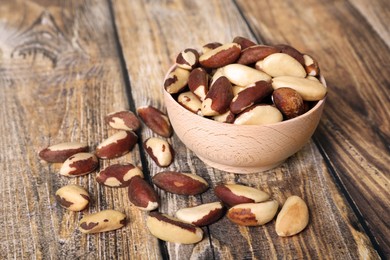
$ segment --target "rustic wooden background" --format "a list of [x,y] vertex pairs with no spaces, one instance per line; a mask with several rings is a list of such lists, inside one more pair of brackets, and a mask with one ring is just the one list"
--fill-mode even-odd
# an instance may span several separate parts
[[[390,257],[390,185],[390,73],[390,6],[386,0],[304,1],[206,0],[193,1],[187,0],[158,1],[144,0],[88,0],[84,1],[36,0],[1,0],[0,5],[0,160],[0,221],[2,228],[0,239],[0,259],[292,259],[312,258],[373,259]],[[139,106],[152,105],[164,110],[161,87],[163,78],[178,52],[187,47],[198,47],[212,41],[229,42],[238,34],[264,44],[287,43],[317,58],[330,89],[323,117],[312,141],[280,167],[266,172],[250,175],[237,175],[219,171],[206,166],[187,149],[175,135],[169,139],[178,155],[169,169],[197,173],[210,183],[211,189],[200,196],[185,197],[158,191],[162,199],[161,212],[173,214],[178,208],[216,200],[211,187],[221,183],[242,183],[267,191],[281,204],[290,195],[300,195],[308,203],[311,217],[309,227],[299,235],[289,238],[278,238],[274,229],[274,221],[261,227],[237,227],[225,218],[205,228],[205,238],[196,245],[165,244],[151,236],[145,227],[146,214],[129,205],[126,189],[115,189],[99,186],[95,180],[95,173],[74,179],[58,176],[59,165],[47,164],[39,159],[37,152],[48,145],[66,141],[85,141],[94,149],[99,142],[115,132],[104,123],[103,118],[107,113],[122,109],[134,110]],[[116,231],[93,235],[83,235],[77,229],[78,221],[85,213],[114,208],[123,211],[130,220],[126,227]],[[74,182],[87,187],[93,199],[91,207],[80,214],[65,211],[56,204],[54,194],[58,187]],[[130,162],[143,167],[145,175],[150,177],[162,170],[147,157],[139,144],[130,154],[115,160],[101,162],[101,168],[116,162]],[[138,132],[141,141],[155,134],[145,127]]]

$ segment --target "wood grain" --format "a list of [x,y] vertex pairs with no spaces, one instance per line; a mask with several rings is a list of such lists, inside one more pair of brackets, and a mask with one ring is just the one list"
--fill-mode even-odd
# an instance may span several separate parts
[[[7,0],[0,3],[0,134],[0,220],[4,232],[0,239],[0,259],[285,259],[379,259],[366,231],[388,256],[389,190],[389,108],[389,76],[384,68],[389,64],[386,6],[382,0],[375,0],[383,7],[368,6],[360,0],[322,2],[313,0],[295,1],[206,1],[174,0],[170,1],[122,0],[51,1],[47,0]],[[94,151],[97,144],[115,132],[104,123],[103,118],[109,112],[149,105],[165,110],[161,88],[164,75],[180,51],[187,47],[197,48],[211,41],[230,42],[237,34],[268,43],[288,43],[305,52],[313,54],[319,61],[330,88],[324,116],[313,141],[275,170],[249,175],[230,174],[207,167],[174,135],[169,141],[176,151],[175,162],[168,168],[157,167],[139,144],[129,155],[113,160],[101,162],[101,168],[116,162],[128,162],[142,166],[147,180],[162,169],[196,173],[210,182],[210,189],[200,196],[183,197],[158,190],[162,203],[159,211],[173,215],[178,208],[216,201],[212,188],[221,183],[241,183],[267,191],[282,205],[289,195],[300,195],[310,206],[310,225],[299,235],[289,238],[278,237],[274,229],[275,220],[263,226],[247,228],[234,225],[225,217],[215,224],[203,228],[205,235],[200,243],[193,245],[164,243],[151,236],[145,225],[146,214],[128,203],[127,189],[114,189],[98,185],[95,180],[96,173],[73,179],[61,177],[57,173],[61,165],[45,163],[38,158],[38,151],[49,145],[66,141],[86,141]],[[129,221],[126,227],[116,231],[92,235],[83,235],[78,230],[78,221],[86,213],[115,208],[127,214]],[[57,205],[54,194],[59,187],[75,182],[87,188],[93,200],[89,209],[79,213],[68,212]],[[139,133],[140,143],[154,134],[144,125]]]
[[[327,80],[329,87],[328,99],[322,122],[315,136],[318,143],[334,172],[345,188],[350,198],[365,221],[369,229],[385,255],[390,256],[389,224],[390,220],[390,203],[388,199],[390,195],[390,154],[389,150],[390,130],[390,90],[389,86],[390,76],[386,69],[390,63],[390,53],[386,33],[376,32],[390,22],[389,16],[381,18],[375,14],[386,14],[389,6],[376,0],[367,7],[362,1],[350,1],[359,6],[359,12],[347,1],[336,1],[325,5],[313,0],[297,2],[291,1],[238,1],[243,13],[256,35],[270,44],[284,41],[298,47],[301,51],[313,54],[320,62],[322,71]],[[273,10],[267,15],[260,15],[255,10]]]
[[[304,233],[290,239],[283,239],[276,236],[273,222],[262,227],[250,228],[234,226],[225,218],[205,229],[207,237],[198,245],[182,245],[165,243],[170,259],[194,258],[207,259],[212,257],[217,259],[284,258],[294,259],[306,257],[313,258],[340,257],[349,259],[369,257],[378,258],[353,212],[336,186],[317,148],[312,141],[301,151],[276,170],[246,176],[230,174],[212,169],[206,166],[197,158],[174,136],[170,141],[176,151],[176,160],[168,169],[194,172],[208,180],[212,187],[220,183],[241,183],[260,188],[271,193],[273,197],[282,204],[289,195],[295,194],[303,197],[309,204],[312,218],[310,226]],[[187,47],[198,48],[204,44],[213,41],[228,42],[238,35],[254,38],[233,2],[227,1],[188,1],[152,2],[116,0],[113,4],[116,24],[132,87],[132,93],[136,106],[151,104],[164,110],[161,87],[164,75],[180,51]],[[160,211],[173,215],[178,208],[216,200],[211,189],[201,196],[185,198],[160,191],[163,203]],[[152,161],[148,159],[151,176],[161,171]],[[153,135],[147,128],[142,131],[143,140]],[[268,12],[259,12],[266,16]]]
[[[38,157],[38,151],[48,145],[66,141],[86,141],[93,151],[97,144],[116,131],[107,128],[102,117],[112,111],[129,108],[119,62],[112,22],[107,1],[8,1],[1,3],[0,14],[2,18],[0,47],[1,51],[0,70],[1,93],[0,126],[0,146],[4,152],[0,153],[2,175],[0,179],[0,218],[3,234],[0,239],[0,259],[138,259],[144,257],[138,252],[142,252],[155,259],[161,257],[157,239],[153,238],[140,224],[144,222],[145,214],[131,206],[128,200],[126,189],[113,189],[102,187],[95,182],[95,172],[85,177],[71,179],[58,176],[59,165],[42,162]],[[105,209],[116,209],[126,213],[129,219],[127,227],[117,231],[94,235],[83,235],[78,230],[78,221],[85,214]],[[68,212],[56,204],[54,194],[58,188],[69,183],[77,183],[87,188],[93,200],[89,209],[79,213]],[[129,162],[141,164],[137,147],[131,154],[116,160],[101,162],[101,168],[113,162]]]

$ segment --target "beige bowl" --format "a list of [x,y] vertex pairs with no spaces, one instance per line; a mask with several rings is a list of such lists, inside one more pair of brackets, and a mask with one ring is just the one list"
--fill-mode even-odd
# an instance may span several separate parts
[[[325,98],[321,100],[310,110],[304,114],[296,118],[273,124],[263,125],[238,125],[223,123],[202,117],[191,112],[183,107],[164,89],[164,96],[168,114],[170,120],[173,128],[180,140],[204,162],[210,166],[224,171],[245,174],[259,172],[271,169],[281,164],[289,157],[297,152],[309,141],[315,130],[320,120],[325,102]],[[325,84],[323,77],[321,81]]]

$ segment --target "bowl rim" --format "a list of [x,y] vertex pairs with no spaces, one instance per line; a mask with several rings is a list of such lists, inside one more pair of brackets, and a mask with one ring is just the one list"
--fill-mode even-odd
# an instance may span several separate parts
[[[185,108],[176,101],[169,92],[168,93],[162,83],[163,92],[165,97],[170,96],[168,97],[176,106],[185,111],[190,115],[194,115],[201,120],[205,120],[205,123],[215,124],[218,126],[224,126],[234,128],[249,128],[272,127],[285,125],[292,124],[296,121],[304,119],[306,117],[308,117],[319,109],[323,106],[326,100],[328,93],[320,100],[318,100],[316,104],[309,110],[303,114],[291,119],[285,120],[279,122],[267,124],[259,125],[239,125],[231,123],[227,123],[216,121],[194,113]],[[324,77],[319,73],[319,80],[327,89],[327,85]],[[169,74],[176,66],[175,63],[168,71],[164,78],[163,84],[167,78]],[[167,104],[164,105],[167,106]]]

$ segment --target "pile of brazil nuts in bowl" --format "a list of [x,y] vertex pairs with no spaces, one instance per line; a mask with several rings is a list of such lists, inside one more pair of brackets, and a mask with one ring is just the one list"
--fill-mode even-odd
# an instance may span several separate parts
[[164,81],[164,89],[183,107],[196,114],[220,122],[241,125],[257,125],[272,124],[297,117],[307,112],[320,100],[325,98],[327,91],[324,80],[320,75],[320,71],[318,63],[313,57],[307,54],[303,54],[293,47],[286,45],[278,45],[270,46],[257,44],[248,39],[238,36],[232,42],[223,44],[215,42],[204,45],[201,51],[190,48],[185,49],[178,54],[175,64],[168,73]]

